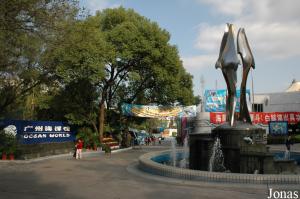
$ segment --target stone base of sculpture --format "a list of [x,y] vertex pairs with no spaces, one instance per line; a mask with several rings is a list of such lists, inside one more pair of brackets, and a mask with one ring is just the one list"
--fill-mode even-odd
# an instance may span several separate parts
[[191,133],[189,136],[190,151],[189,158],[189,167],[190,169],[207,171],[208,169],[209,162],[211,151],[214,141],[215,140],[211,137],[211,133]]
[[210,159],[213,153],[213,147],[216,137],[220,139],[224,160],[224,165],[225,169],[224,172],[258,174],[270,174],[291,173],[295,173],[296,165],[294,160],[274,160],[274,155],[269,150],[266,141],[266,130],[258,126],[240,122],[236,122],[234,126],[231,126],[227,123],[214,128],[211,133],[206,132],[204,133],[200,131],[196,128],[189,136],[190,147],[189,166],[190,169],[207,171],[209,169]]
[[230,126],[228,123],[226,123],[215,128],[212,132],[212,137],[216,138],[217,137],[220,139],[222,147],[224,158],[224,165],[226,169],[231,172],[238,173],[273,173],[273,156],[268,150],[266,146],[266,140],[264,136],[266,134],[264,129],[247,123],[240,122],[236,122],[234,126]]

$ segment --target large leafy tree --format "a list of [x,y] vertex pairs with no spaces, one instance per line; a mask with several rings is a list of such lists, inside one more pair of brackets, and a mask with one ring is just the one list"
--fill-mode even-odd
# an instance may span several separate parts
[[177,102],[184,104],[189,104],[193,103],[192,82],[192,77],[184,69],[178,55],[176,47],[169,44],[170,36],[168,32],[160,28],[157,24],[146,19],[130,9],[128,10],[121,7],[116,9],[107,9],[97,13],[96,16],[90,16],[83,20],[77,22],[70,30],[66,36],[52,48],[48,48],[48,55],[46,60],[51,60],[52,65],[57,67],[55,73],[61,78],[62,82],[67,83],[76,78],[81,78],[88,79],[93,86],[97,87],[97,92],[99,92],[98,105],[98,131],[101,140],[103,135],[105,116],[105,110],[115,106],[122,101],[133,102],[140,102],[162,104],[171,104]]
[[[168,32],[160,28],[156,23],[152,22],[136,13],[132,10],[127,10],[122,7],[117,9],[108,9],[98,13],[96,18],[98,18],[101,25],[101,30],[104,34],[108,46],[110,51],[105,58],[106,62],[105,68],[106,74],[100,85],[102,96],[101,94],[99,105],[99,131],[101,136],[104,120],[104,104],[106,104],[108,109],[117,98],[117,102],[128,100],[132,102],[139,96],[149,103],[166,104],[170,104],[176,102],[180,102],[183,104],[189,104],[193,102],[192,84],[192,80],[190,75],[186,73],[179,58],[177,48],[169,44],[170,36]],[[126,90],[128,91],[119,99],[116,93]]]
[[24,97],[31,93],[32,89],[41,84],[46,83],[49,77],[44,65],[40,63],[41,56],[44,52],[48,44],[56,35],[60,35],[63,30],[60,24],[69,21],[75,20],[77,13],[77,2],[73,0],[4,0],[0,2],[0,114],[6,113],[10,107],[11,111],[13,106],[18,100],[24,100]]

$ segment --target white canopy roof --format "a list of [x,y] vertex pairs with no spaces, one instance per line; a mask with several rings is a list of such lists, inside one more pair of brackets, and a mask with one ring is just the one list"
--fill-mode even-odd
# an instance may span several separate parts
[[293,80],[291,85],[290,86],[286,91],[287,92],[299,92],[300,90],[300,84],[299,80],[298,82],[295,80]]

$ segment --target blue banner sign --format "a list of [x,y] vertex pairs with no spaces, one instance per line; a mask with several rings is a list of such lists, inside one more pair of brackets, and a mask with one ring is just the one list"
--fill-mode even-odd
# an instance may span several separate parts
[[269,122],[269,133],[272,135],[287,135],[288,133],[288,122],[286,121],[278,121],[274,122],[273,121]]
[[[227,91],[226,89],[222,89],[220,90],[205,90],[204,96],[205,104],[205,111],[208,112],[225,112],[226,110],[226,101]],[[236,107],[235,111],[238,112],[239,112],[240,100],[240,90],[237,90],[236,93]],[[250,105],[249,107],[250,101],[250,91],[248,88],[246,91],[246,98],[248,106],[249,111],[250,109]]]
[[7,133],[14,135],[16,135],[22,144],[34,144],[41,143],[62,142],[69,142],[75,140],[75,133],[73,129],[72,130],[70,125],[64,122],[48,121],[35,121],[13,120],[2,120],[0,123],[0,128],[4,130],[6,134]]

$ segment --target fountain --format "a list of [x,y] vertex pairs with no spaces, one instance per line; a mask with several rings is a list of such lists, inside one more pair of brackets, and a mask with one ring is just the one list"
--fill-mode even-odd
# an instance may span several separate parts
[[284,160],[289,160],[290,158],[290,151],[286,150],[284,154]]
[[[175,141],[172,141],[172,151],[154,152],[142,155],[139,159],[139,168],[152,174],[183,179],[205,181],[238,183],[277,184],[300,184],[300,175],[289,175],[300,173],[296,162],[290,159],[286,160],[278,159],[274,159],[274,154],[271,153],[266,145],[265,134],[265,130],[259,126],[252,124],[246,101],[246,83],[249,70],[254,67],[254,60],[246,36],[244,29],[240,28],[237,35],[237,48],[234,39],[235,37],[232,24],[227,24],[228,29],[224,34],[221,45],[219,57],[216,64],[216,68],[220,68],[227,84],[228,95],[226,101],[226,122],[214,128],[205,121],[205,113],[199,112],[194,122],[194,129],[189,135],[189,163],[187,164],[187,151],[188,140],[185,140],[184,148],[181,150],[176,150]],[[241,85],[240,108],[239,113],[236,113],[236,73],[239,63],[238,54],[242,58],[243,72]],[[166,162],[171,162],[172,166],[165,165]],[[184,168],[188,165],[189,169]]]
[[[255,67],[254,60],[244,29],[240,28],[236,37],[234,34],[234,29],[232,24],[227,24],[227,28],[223,36],[220,49],[219,57],[216,63],[216,68],[220,68],[227,84],[228,95],[226,99],[226,123],[223,124],[213,129],[212,132],[202,132],[201,124],[196,124],[202,120],[196,119],[195,130],[190,136],[190,169],[205,170],[210,167],[213,170],[211,163],[216,161],[209,155],[216,156],[217,149],[224,157],[224,165],[230,172],[239,173],[275,173],[276,162],[273,161],[273,155],[269,152],[264,140],[265,130],[258,126],[252,124],[246,101],[246,89],[247,77],[250,69]],[[240,107],[239,114],[236,113],[236,88],[237,76],[236,71],[240,63],[238,55],[241,57],[243,70],[241,86]],[[237,45],[234,39],[237,38]]]
[[224,172],[226,170],[224,164],[224,158],[221,146],[221,143],[219,138],[216,138],[216,139],[213,146],[212,150],[212,154],[209,161],[209,166],[208,171],[213,172],[211,171]]

